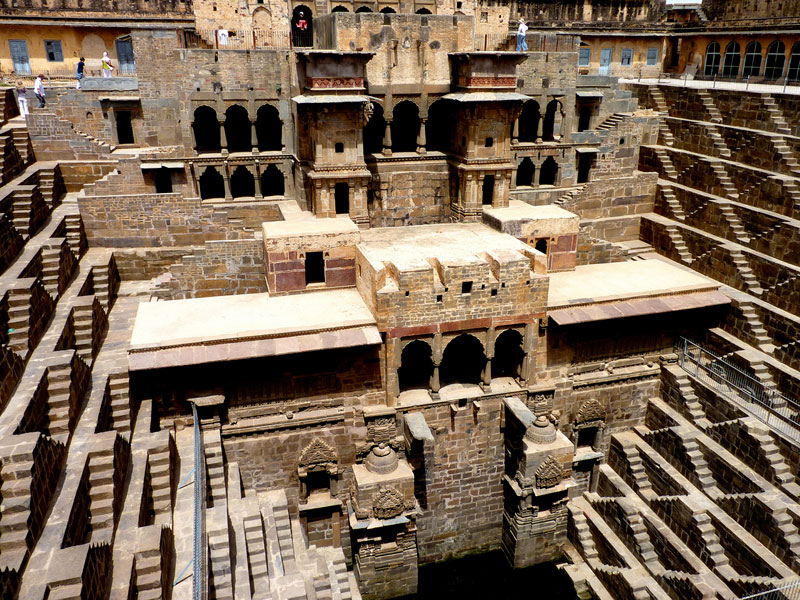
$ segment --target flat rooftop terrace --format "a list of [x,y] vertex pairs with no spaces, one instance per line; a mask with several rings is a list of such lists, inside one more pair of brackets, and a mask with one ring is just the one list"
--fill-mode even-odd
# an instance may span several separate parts
[[407,228],[380,228],[361,231],[361,243],[357,246],[368,261],[379,268],[387,261],[403,270],[428,269],[432,266],[427,260],[434,257],[442,263],[452,262],[458,263],[484,261],[479,255],[484,252],[533,254],[534,250],[531,247],[508,235],[497,231],[481,223],[454,223],[450,224],[421,225]]
[[287,354],[319,350],[377,344],[381,341],[373,316],[355,289],[321,291],[289,296],[271,297],[267,294],[250,294],[148,303],[139,305],[129,348],[129,362],[131,371]]
[[578,266],[574,271],[551,273],[548,300],[548,314],[553,320],[562,325],[632,316],[636,316],[726,304],[731,301],[719,291],[720,284],[701,275],[687,271],[659,260],[645,260]]

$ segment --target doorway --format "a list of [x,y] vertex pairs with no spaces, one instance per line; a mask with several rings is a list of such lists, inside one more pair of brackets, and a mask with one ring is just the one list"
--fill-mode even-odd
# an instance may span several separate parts
[[117,135],[117,143],[121,145],[124,144],[135,144],[131,118],[131,111],[122,110],[120,111],[115,111]]
[[602,48],[601,51],[599,63],[599,75],[609,75],[610,67],[612,56],[613,48]]

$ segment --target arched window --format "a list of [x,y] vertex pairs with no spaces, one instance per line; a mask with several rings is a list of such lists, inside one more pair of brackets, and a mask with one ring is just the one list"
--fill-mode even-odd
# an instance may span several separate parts
[[738,42],[732,41],[726,46],[722,71],[722,77],[730,78],[734,78],[738,76],[741,60],[741,50]]
[[381,153],[383,149],[383,140],[385,133],[385,122],[383,109],[377,102],[373,102],[373,112],[369,120],[364,128],[363,136],[364,140],[364,150],[365,154],[374,154]]
[[398,370],[399,391],[402,392],[411,389],[428,389],[430,386],[430,379],[433,372],[432,352],[431,347],[428,343],[420,340],[416,340],[409,343],[403,350],[401,354],[401,366]]
[[292,36],[292,42],[295,47],[309,47],[313,46],[313,15],[311,9],[304,5],[300,5],[294,8],[291,22]]
[[440,370],[440,380],[442,387],[454,383],[471,384],[477,384],[481,381],[486,359],[481,341],[469,334],[462,334],[451,341],[444,350]]
[[705,60],[704,76],[712,77],[719,72],[720,58],[720,46],[718,42],[714,41],[707,45]]
[[371,8],[367,6],[363,6],[358,8],[355,12],[358,13],[371,13],[373,12]]
[[225,117],[225,132],[228,150],[232,152],[251,151],[251,127],[249,117],[246,109],[240,105],[232,105],[226,110]]
[[402,101],[394,107],[391,127],[392,143],[392,152],[416,152],[417,148],[417,139],[420,125],[419,118],[419,112],[417,107],[412,101]]
[[800,81],[800,42],[796,42],[793,46],[791,52],[787,74],[787,80],[794,82]]
[[535,166],[529,157],[525,157],[520,163],[517,169],[516,184],[517,187],[532,186],[535,173]]
[[760,43],[756,41],[752,41],[747,46],[745,52],[744,65],[742,73],[743,78],[755,77],[759,75],[761,71],[761,66],[762,58],[761,53],[762,49]]
[[547,157],[540,168],[540,172],[539,185],[555,185],[558,171],[558,165],[553,157]]
[[431,13],[431,11],[426,8],[421,8],[416,11],[416,14],[423,15],[430,15]]
[[338,5],[334,7],[331,12],[349,12],[347,8],[343,6],[339,5]]
[[396,12],[395,10],[389,7],[386,7],[382,9],[381,8],[380,13],[387,14],[395,14]]
[[534,99],[524,102],[522,111],[519,118],[519,123],[518,138],[520,142],[533,142],[536,140],[539,121],[541,117],[539,104]]
[[260,107],[257,112],[256,130],[259,151],[278,151],[282,150],[282,123],[277,108],[271,105],[267,104]]
[[769,45],[765,62],[764,77],[767,80],[774,80],[782,77],[786,61],[785,54],[785,46],[783,42],[779,40],[775,40]]
[[492,377],[520,377],[524,355],[522,347],[523,338],[521,334],[515,330],[508,330],[501,333],[497,338],[495,342],[495,353],[492,362]]
[[231,194],[234,198],[245,197],[255,197],[255,183],[254,178],[249,169],[243,165],[241,165],[236,168],[231,177],[230,186],[231,184]]
[[261,185],[262,195],[266,197],[271,196],[283,196],[285,193],[285,183],[283,175],[276,165],[270,164],[262,174],[261,177]]
[[208,166],[200,177],[199,182],[200,195],[202,199],[217,198],[224,198],[225,194],[224,181],[223,176],[218,172],[216,168],[212,166]]
[[555,134],[555,124],[556,116],[559,111],[560,104],[558,100],[552,100],[547,104],[542,131],[542,139],[546,141],[553,141]]
[[427,149],[432,151],[449,152],[449,147],[450,133],[453,129],[452,120],[454,112],[451,101],[445,100],[438,100],[429,106],[428,111],[428,118],[426,124],[426,133]]
[[194,117],[192,125],[195,138],[195,147],[198,152],[218,152],[221,150],[220,141],[220,129],[217,117],[216,112],[213,108],[206,106],[200,106],[194,112]]

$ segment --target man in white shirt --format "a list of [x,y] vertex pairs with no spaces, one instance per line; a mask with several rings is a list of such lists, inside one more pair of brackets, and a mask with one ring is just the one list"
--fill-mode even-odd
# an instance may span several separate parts
[[34,87],[34,93],[39,101],[39,105],[38,108],[45,108],[45,92],[43,84],[43,75],[39,74],[35,80]]
[[516,52],[524,51],[528,51],[528,47],[526,41],[526,34],[528,27],[524,21],[525,20],[520,19],[516,39]]

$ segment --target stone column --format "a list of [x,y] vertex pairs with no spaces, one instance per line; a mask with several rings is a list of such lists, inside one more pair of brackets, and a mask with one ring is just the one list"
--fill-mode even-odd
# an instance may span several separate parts
[[223,167],[223,174],[225,198],[227,200],[231,200],[232,198],[230,186],[230,177],[229,170],[227,162]]
[[421,122],[417,140],[417,152],[420,154],[426,154],[426,127],[427,119],[422,119]]
[[440,381],[440,373],[439,371],[442,358],[442,337],[440,333],[434,335],[432,347],[432,356],[434,368],[431,380],[431,395],[434,400],[439,399]]
[[189,127],[191,135],[192,148],[195,150],[197,149],[197,145],[196,136],[194,128],[194,121],[192,121]]
[[524,354],[521,369],[520,378],[522,385],[528,385],[532,375],[532,363],[534,359],[531,355],[534,353],[534,349],[535,331],[534,332],[535,323],[526,323],[525,326],[523,340],[523,352]]
[[219,122],[220,126],[220,141],[221,149],[223,154],[227,154],[227,140],[225,130],[225,121],[224,119]]
[[386,120],[385,133],[383,141],[383,152],[384,156],[391,156],[392,152],[391,147],[392,147],[391,132],[391,119]]
[[517,144],[519,140],[518,141],[519,133],[519,118],[518,118],[514,120],[512,131],[512,144]]
[[262,194],[260,177],[261,173],[260,172],[259,164],[258,161],[255,165],[254,183],[255,185],[255,199],[257,200],[264,199]]
[[538,114],[539,116],[537,123],[536,142],[542,142],[544,116],[540,110]]
[[481,387],[483,391],[490,389],[492,377],[492,362],[494,354],[495,338],[495,329],[492,325],[487,331],[486,342],[486,362],[483,370],[482,377]]
[[258,153],[258,141],[256,129],[256,120],[251,120],[251,147],[253,153]]

